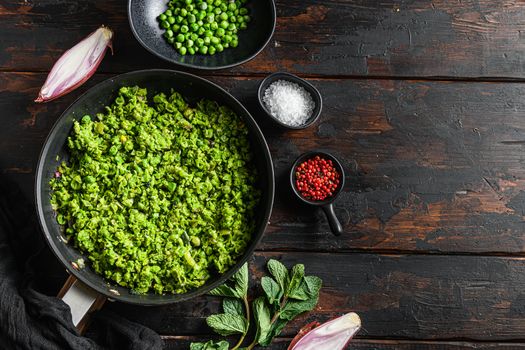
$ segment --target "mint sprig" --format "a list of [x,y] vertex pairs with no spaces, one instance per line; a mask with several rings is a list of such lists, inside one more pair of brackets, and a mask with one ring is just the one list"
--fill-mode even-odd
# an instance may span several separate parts
[[[257,345],[268,346],[275,337],[279,335],[287,323],[302,313],[312,310],[317,304],[322,283],[321,279],[315,276],[305,276],[305,269],[303,264],[297,264],[289,271],[283,264],[271,258],[267,263],[267,268],[271,276],[265,276],[261,278],[261,284],[263,295],[253,300],[251,307],[248,298],[248,267],[245,263],[238,272],[229,280],[225,284],[214,289],[209,294],[223,297],[223,313],[209,316],[206,320],[212,330],[222,336],[228,336],[240,333],[239,341],[230,349],[229,343],[224,340],[218,342],[210,341],[203,343],[191,343],[190,350],[251,350]],[[248,346],[241,348],[250,327],[250,320],[252,311],[256,330],[254,339]]]

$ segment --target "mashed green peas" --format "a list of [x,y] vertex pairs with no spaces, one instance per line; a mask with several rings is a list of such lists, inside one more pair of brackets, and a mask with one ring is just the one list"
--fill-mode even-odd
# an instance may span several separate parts
[[66,144],[71,154],[69,160],[58,167],[59,176],[51,181],[52,193],[51,203],[56,211],[58,223],[65,226],[66,237],[73,239],[75,246],[89,258],[91,267],[105,278],[141,294],[152,290],[158,293],[181,293],[202,286],[213,272],[224,273],[244,251],[254,230],[254,210],[259,200],[259,191],[255,188],[256,176],[247,135],[248,131],[240,118],[227,108],[211,101],[202,100],[191,108],[177,91],[170,95],[158,94],[148,103],[146,90],[138,87],[123,87],[112,105],[95,117],[85,116],[75,124]]

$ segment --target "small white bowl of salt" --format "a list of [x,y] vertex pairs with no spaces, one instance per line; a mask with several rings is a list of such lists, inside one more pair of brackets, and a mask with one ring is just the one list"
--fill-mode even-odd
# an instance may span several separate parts
[[264,112],[277,124],[282,127],[289,129],[304,129],[311,125],[317,120],[320,115],[322,107],[322,99],[318,90],[310,83],[292,74],[282,72],[278,72],[270,75],[261,82],[258,91],[258,97],[259,103]]

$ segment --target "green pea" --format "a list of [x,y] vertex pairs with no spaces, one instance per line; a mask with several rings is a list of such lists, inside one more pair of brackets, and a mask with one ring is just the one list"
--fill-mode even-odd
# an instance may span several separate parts
[[233,32],[234,30],[236,33],[237,28],[235,24],[234,23],[230,23],[227,28],[228,30]]
[[211,43],[210,37],[206,36],[203,38],[203,40],[205,45],[210,45]]
[[201,27],[202,27],[204,23],[203,22],[202,20],[198,20],[197,23],[198,26]]
[[229,17],[228,20],[230,23],[234,23],[237,22],[237,17],[234,15],[233,15]]
[[174,44],[176,49],[180,49],[182,47],[182,43],[180,42],[175,42]]
[[222,28],[218,28],[216,32],[216,35],[219,37],[223,37],[225,34],[225,30]]
[[196,41],[196,45],[199,47],[203,46],[204,44],[204,40],[202,38],[198,38]]
[[204,35],[205,29],[203,27],[199,27],[197,32],[199,36],[200,34],[201,36]]
[[163,34],[167,37],[165,38],[169,38],[173,37],[174,34],[172,30],[170,29],[169,29]]
[[245,8],[240,8],[239,10],[239,14],[241,15],[245,15],[248,14],[248,10]]
[[222,10],[219,8],[215,8],[214,11],[215,15],[218,15],[222,13]]
[[176,37],[176,41],[181,43],[184,42],[185,38],[183,34],[178,34]]
[[220,7],[221,11],[227,11],[228,7],[225,3],[221,3],[219,7]]
[[201,54],[207,54],[208,50],[208,47],[206,46],[203,46],[199,47],[199,50]]
[[172,11],[174,15],[179,15],[181,11],[181,8],[174,8],[176,9]]
[[208,6],[209,5],[205,2],[201,2],[203,3],[200,3],[199,8],[202,10],[206,10]]
[[173,24],[171,28],[173,30],[171,31],[178,32],[179,32],[180,28],[180,25],[176,24]]
[[188,26],[184,25],[182,25],[180,29],[181,33],[187,33],[189,30]]
[[196,22],[196,18],[194,14],[190,14],[187,18],[189,23],[194,23]]
[[244,21],[243,23],[240,23],[239,28],[239,29],[243,30],[247,29],[247,25]]
[[186,17],[188,13],[186,9],[182,8],[180,11],[180,15],[184,17]]
[[197,17],[199,21],[202,21],[206,16],[206,12],[204,11],[200,11],[199,13],[198,11]]
[[216,45],[216,48],[217,52],[222,52],[224,49],[223,45],[219,43],[219,44]]
[[168,17],[169,17],[173,15],[172,11],[169,9],[168,9],[163,13]]
[[210,39],[212,44],[216,45],[220,43],[220,39],[216,37],[211,37],[211,39]]
[[231,42],[232,41],[232,37],[230,35],[226,35],[223,37],[223,41],[227,43]]
[[193,46],[194,45],[194,41],[191,39],[190,39],[186,41],[186,46],[189,48]]
[[158,20],[161,21],[165,21],[167,18],[168,17],[164,14],[160,14],[158,17]]
[[227,20],[228,18],[228,14],[224,12],[222,12],[219,16],[220,19],[223,20]]
[[165,29],[169,28],[170,24],[166,21],[162,21],[164,22],[161,22],[161,27]]
[[181,55],[186,55],[187,51],[186,47],[183,46],[179,48],[178,51]]
[[182,16],[178,16],[174,19],[176,19],[176,23],[181,24],[184,20]]
[[242,16],[244,17],[244,21],[247,23],[250,22],[251,19],[249,15],[244,15],[246,16]]
[[167,42],[171,44],[174,44],[175,42],[175,38],[173,37],[169,37],[168,39],[167,37]]
[[228,6],[228,9],[231,11],[233,11],[237,9],[237,7],[235,3],[230,2]]
[[199,28],[198,24],[196,23],[191,23],[190,26],[192,32],[197,32]]
[[193,47],[189,47],[188,49],[188,53],[191,55],[194,55],[195,53],[195,49]]
[[226,29],[228,28],[229,23],[226,21],[221,21],[220,26],[221,28]]
[[167,19],[168,23],[173,24],[174,24],[176,20],[175,19],[174,17],[168,17]]
[[211,37],[213,36],[213,32],[211,30],[207,30],[204,32],[204,36],[207,37]]
[[220,6],[222,2],[221,0],[215,0],[213,4],[215,5],[213,6]]
[[193,246],[197,247],[200,246],[201,242],[201,240],[196,236],[192,236],[191,238],[191,242]]
[[230,44],[231,47],[236,48],[238,45],[238,41],[236,40],[232,40],[232,42]]
[[203,26],[204,29],[206,30],[210,30],[211,26],[210,27],[210,23],[205,23]]
[[197,40],[198,36],[196,33],[191,33],[190,35],[190,39],[194,40],[193,41]]
[[212,24],[211,22],[210,29],[213,30],[217,30],[218,28],[219,27],[217,22],[213,22]]
[[185,2],[188,6],[189,5],[194,1],[192,0],[185,0]]
[[210,55],[214,55],[216,52],[216,50],[214,46],[210,46],[208,50],[208,52]]
[[215,18],[215,15],[213,14],[209,14],[208,16],[207,14],[206,20],[209,24],[210,23],[214,22]]
[[222,44],[224,48],[229,48],[230,47],[229,43],[225,42]]
[[188,11],[194,11],[195,9],[195,7],[191,4],[187,6]]

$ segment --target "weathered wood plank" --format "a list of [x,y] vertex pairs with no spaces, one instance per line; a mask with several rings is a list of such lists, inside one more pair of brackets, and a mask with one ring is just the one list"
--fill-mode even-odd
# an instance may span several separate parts
[[[252,62],[236,68],[232,72],[266,73],[281,70],[305,74],[433,77],[437,76],[494,78],[498,77],[525,78],[523,31],[525,27],[525,3],[512,0],[493,1],[487,0],[445,1],[419,0],[410,2],[363,0],[306,1],[296,0],[277,0],[278,21],[275,35],[269,46]],[[17,1],[1,0],[0,8],[0,70],[47,71],[64,50],[70,47],[101,24],[107,24],[115,30],[115,56],[106,58],[100,69],[106,72],[121,72],[135,69],[170,66],[150,54],[137,43],[129,29],[125,1],[85,1],[79,2],[49,1]]]
[[[525,349],[525,344],[521,343],[503,343],[445,342],[433,341],[435,342],[423,341],[382,340],[368,339],[354,339],[347,348],[347,350],[389,350],[393,349],[402,350],[440,350],[444,349],[457,350],[489,349],[508,350],[518,350]],[[192,341],[202,341],[206,339],[200,338],[179,336],[163,336],[165,344],[167,350],[187,350]],[[266,349],[273,350],[286,350],[291,340],[290,338],[278,338]]]
[[[270,225],[260,249],[331,251],[351,250],[496,253],[523,253],[525,244],[524,228],[525,172],[524,162],[525,128],[523,116],[525,112],[525,84],[426,82],[378,80],[314,80],[324,97],[324,109],[319,122],[305,131],[280,132],[267,122],[254,104],[258,78],[225,78],[215,77],[215,81],[224,86],[243,101],[260,123],[271,147],[277,175],[277,196]],[[0,107],[3,126],[0,130],[0,172],[9,174],[32,196],[32,176],[40,149],[48,132],[65,107],[81,93],[105,77],[98,75],[79,90],[57,101],[42,105],[31,103],[45,77],[41,74],[0,73]],[[346,234],[339,238],[332,237],[322,212],[305,206],[295,200],[287,184],[287,173],[293,161],[301,153],[316,148],[328,150],[341,159],[347,171],[347,186],[336,204],[336,211],[345,226]]]
[[[525,327],[525,297],[523,291],[525,287],[525,260],[521,258],[410,255],[406,256],[359,254],[281,253],[264,253],[258,252],[250,265],[251,275],[260,278],[263,274],[263,267],[269,258],[281,259],[287,266],[304,262],[307,274],[317,275],[323,279],[323,287],[319,303],[314,312],[297,319],[282,332],[284,336],[292,336],[302,325],[314,320],[324,321],[346,312],[355,311],[361,316],[364,326],[358,337],[380,338],[432,339],[436,340],[465,339],[484,341],[522,341]],[[161,334],[174,335],[210,334],[203,317],[218,311],[218,299],[213,297],[201,297],[192,301],[169,306],[147,308],[130,306],[116,303],[105,306],[118,313],[152,328]]]

